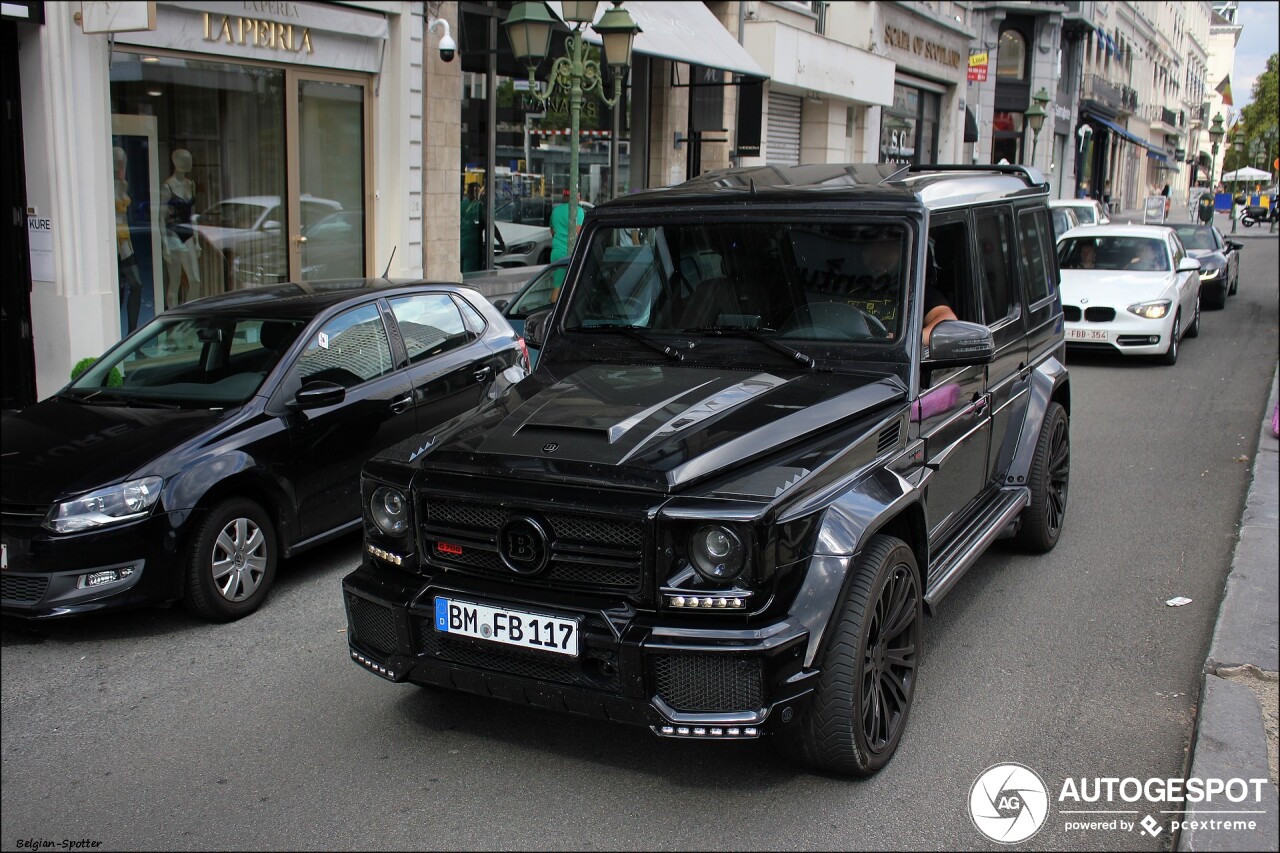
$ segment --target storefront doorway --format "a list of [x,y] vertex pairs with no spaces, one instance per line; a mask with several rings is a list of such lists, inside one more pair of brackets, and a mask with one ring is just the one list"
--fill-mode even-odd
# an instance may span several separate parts
[[263,284],[368,275],[369,235],[369,79],[364,75],[244,62],[233,64],[156,51],[115,53],[111,68],[113,170],[116,187],[116,240],[121,288],[121,331],[125,334],[160,311],[199,297]]

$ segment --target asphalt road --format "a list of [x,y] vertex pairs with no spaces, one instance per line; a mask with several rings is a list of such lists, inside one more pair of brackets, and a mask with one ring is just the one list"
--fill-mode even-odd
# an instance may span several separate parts
[[[804,772],[776,757],[766,744],[667,742],[633,729],[388,683],[356,668],[347,657],[338,581],[359,559],[356,538],[283,564],[273,597],[259,613],[232,625],[204,625],[175,608],[92,618],[28,631],[2,626],[0,848],[31,848],[27,841],[98,841],[103,849],[599,848],[646,849],[994,849],[969,821],[968,793],[978,775],[997,762],[1020,762],[1042,775],[1054,800],[1066,777],[1182,777],[1201,671],[1219,604],[1277,347],[1277,238],[1250,237],[1245,250],[1242,292],[1223,311],[1205,312],[1201,337],[1186,342],[1176,367],[1073,355],[1072,480],[1065,532],[1055,552],[1035,558],[996,548],[969,573],[925,627],[926,650],[912,717],[898,755],[880,775],[860,782]],[[1168,849],[1169,832],[1067,831],[1056,804],[1045,825],[1022,849]],[[1166,806],[1138,804],[1133,819]],[[1184,607],[1165,606],[1174,595],[1193,599]]]

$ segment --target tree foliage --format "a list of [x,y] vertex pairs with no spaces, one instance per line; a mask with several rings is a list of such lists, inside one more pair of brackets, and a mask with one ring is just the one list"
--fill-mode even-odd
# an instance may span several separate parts
[[[1255,81],[1252,92],[1252,102],[1242,109],[1242,113],[1246,137],[1245,153],[1254,139],[1262,138],[1265,146],[1265,134],[1268,129],[1275,128],[1280,124],[1280,54],[1273,53],[1267,60],[1266,69]],[[1276,145],[1272,144],[1270,151],[1271,161],[1276,157]],[[1272,171],[1268,160],[1267,171]]]

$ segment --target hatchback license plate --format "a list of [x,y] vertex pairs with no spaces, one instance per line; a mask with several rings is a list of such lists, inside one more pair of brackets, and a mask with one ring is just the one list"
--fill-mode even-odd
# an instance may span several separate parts
[[1106,332],[1101,330],[1079,329],[1066,329],[1065,336],[1067,340],[1108,341],[1108,336]]
[[440,632],[529,649],[576,657],[578,653],[579,620],[496,607],[461,600],[435,597],[435,629]]

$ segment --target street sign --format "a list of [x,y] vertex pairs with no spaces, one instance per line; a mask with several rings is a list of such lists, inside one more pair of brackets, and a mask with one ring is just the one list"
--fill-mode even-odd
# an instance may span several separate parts
[[976,82],[984,82],[987,80],[989,57],[988,51],[972,51],[969,56],[968,67],[968,73],[967,80]]

